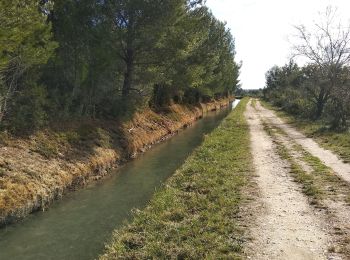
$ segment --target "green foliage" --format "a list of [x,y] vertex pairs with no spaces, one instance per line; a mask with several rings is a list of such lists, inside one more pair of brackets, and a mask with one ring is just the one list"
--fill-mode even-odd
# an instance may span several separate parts
[[[29,127],[28,122],[41,124],[44,116],[41,110],[41,106],[43,95],[41,87],[37,87],[35,82],[30,82],[27,90],[28,79],[39,72],[35,69],[40,65],[45,64],[52,55],[54,50],[57,46],[56,42],[51,41],[51,27],[47,20],[46,12],[50,5],[34,0],[27,0],[25,1],[15,0],[13,1],[0,1],[0,125],[6,115],[8,120],[14,123],[13,128],[24,127]],[[10,103],[12,103],[14,114],[7,115]],[[26,119],[26,122],[21,126],[21,119]],[[27,108],[17,108],[23,104]],[[25,109],[32,110],[26,113]],[[19,104],[13,105],[17,100]],[[28,119],[24,118],[27,116],[31,117]],[[37,108],[39,111],[32,111]],[[34,107],[30,108],[31,104]]]
[[328,79],[322,73],[318,67],[312,64],[300,68],[293,62],[290,63],[282,67],[275,66],[266,73],[266,87],[264,90],[264,98],[269,101],[275,106],[279,107],[290,114],[309,119],[320,119],[321,116],[333,118],[330,121],[340,117],[335,116],[337,112],[345,111],[338,108],[339,109],[332,111],[336,106],[328,106],[331,99],[335,97],[328,91],[330,83]]
[[[173,102],[197,103],[232,94],[238,84],[239,66],[235,61],[235,50],[234,39],[223,23],[217,20],[202,1],[155,0],[151,1],[130,0],[84,1],[66,0],[44,1],[29,0],[17,1],[0,2],[0,123],[3,116],[9,129],[37,128],[52,121],[63,120],[71,120],[84,118],[115,119],[123,120],[131,117],[133,113],[148,104],[153,108],[170,106]],[[26,19],[16,19],[21,16]]]
[[[169,87],[169,86],[155,85],[153,89],[153,93],[150,102],[149,102],[151,107],[159,108],[166,107],[170,105],[172,101],[172,98],[177,95],[175,93],[171,93],[174,91],[174,88]],[[179,102],[180,100],[180,98],[176,100]]]
[[34,140],[33,141],[33,146],[32,151],[36,152],[49,159],[57,157],[59,153],[60,144],[53,138],[47,133],[43,132],[41,132],[36,135]]
[[47,105],[46,89],[44,87],[35,85],[33,86],[27,85],[25,89],[18,94],[12,101],[10,105],[11,116],[8,120],[9,128],[17,132],[19,131],[24,132],[30,132],[41,126],[45,125],[47,121],[47,115],[45,109]]
[[43,11],[47,6],[44,5],[40,6],[39,1],[33,0],[15,0],[11,1],[0,1],[0,70],[5,69],[15,60],[23,66],[30,66],[45,63],[51,55],[53,50],[57,45],[51,41],[51,29],[50,25],[46,23],[46,18],[43,12],[39,12],[41,7]]

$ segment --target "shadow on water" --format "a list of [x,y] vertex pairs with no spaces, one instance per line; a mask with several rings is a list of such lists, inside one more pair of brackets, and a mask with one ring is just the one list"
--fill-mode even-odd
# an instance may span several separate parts
[[33,259],[37,260],[44,259],[93,259],[103,252],[105,242],[109,240],[114,229],[122,225],[131,218],[131,209],[136,208],[143,208],[151,198],[154,192],[184,161],[193,150],[202,142],[203,136],[213,130],[229,112],[229,108],[216,112],[211,112],[201,120],[197,122],[191,127],[181,132],[176,136],[156,146],[136,159],[128,163],[117,171],[118,174],[114,174],[100,182],[92,184],[84,189],[69,194],[60,201],[54,203],[48,211],[35,213],[22,222],[0,230],[0,259]]

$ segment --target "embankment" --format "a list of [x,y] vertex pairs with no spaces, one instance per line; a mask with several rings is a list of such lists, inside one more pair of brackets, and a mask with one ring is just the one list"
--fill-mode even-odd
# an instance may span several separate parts
[[54,200],[59,198],[68,190],[76,189],[91,180],[98,179],[107,174],[109,170],[137,156],[137,154],[145,151],[153,145],[175,134],[183,128],[191,124],[196,120],[204,116],[207,111],[217,110],[229,104],[230,100],[226,99],[196,106],[189,106],[173,105],[164,112],[155,112],[149,109],[136,113],[130,121],[122,123],[112,121],[75,123],[41,131],[24,138],[15,138],[4,133],[0,133],[0,226],[20,219],[37,210],[45,210]]
[[248,99],[243,99],[233,112],[223,121],[219,127],[206,137],[202,145],[196,149],[179,170],[167,181],[162,189],[156,192],[148,207],[141,211],[136,212],[132,223],[115,232],[113,239],[104,255],[100,257],[101,260],[112,259],[238,259],[242,254],[243,231],[239,224],[240,208],[245,200],[243,192],[248,184],[253,171],[251,161],[249,129],[244,114],[245,109]]

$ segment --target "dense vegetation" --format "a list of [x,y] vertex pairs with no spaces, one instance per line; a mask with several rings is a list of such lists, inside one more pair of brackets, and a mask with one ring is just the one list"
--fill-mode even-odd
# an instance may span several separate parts
[[295,56],[302,56],[307,59],[308,63],[302,67],[299,66],[293,61],[281,67],[275,66],[268,71],[266,75],[266,87],[264,90],[264,97],[275,105],[294,115],[313,120],[321,120],[334,129],[345,129],[349,126],[350,112],[350,25],[346,26],[335,21],[336,12],[329,7],[320,22],[316,24],[312,31],[307,30],[305,26],[296,26],[298,34],[297,43],[293,47]]
[[205,138],[204,142],[187,160],[184,164],[167,182],[164,188],[156,193],[148,206],[145,210],[136,212],[134,219],[131,223],[115,233],[113,237],[114,241],[109,245],[106,253],[100,259],[238,259],[242,253],[243,231],[239,224],[238,215],[244,199],[243,190],[247,187],[248,179],[252,172],[249,130],[244,114],[248,98],[244,98],[236,108],[221,124],[218,128]]
[[15,0],[13,1],[0,1],[0,125],[2,129],[21,131],[41,127],[52,122],[82,119],[121,119],[132,114],[135,110],[147,106],[158,108],[165,107],[173,102],[194,104],[214,98],[231,95],[236,86],[240,66],[234,61],[235,54],[233,37],[225,25],[214,17],[202,1],[186,0],[156,0],[152,1],[132,0],[87,0],[83,1],[71,0]]
[[281,108],[292,115],[299,116],[306,119],[317,120],[322,120],[326,125],[330,125],[334,129],[346,129],[348,126],[348,121],[350,117],[350,104],[349,100],[350,88],[350,72],[349,67],[342,68],[337,76],[340,83],[331,88],[330,79],[321,72],[316,64],[311,64],[301,67],[292,62],[282,67],[273,67],[267,74],[267,88],[264,89],[264,98],[271,102],[272,104]]

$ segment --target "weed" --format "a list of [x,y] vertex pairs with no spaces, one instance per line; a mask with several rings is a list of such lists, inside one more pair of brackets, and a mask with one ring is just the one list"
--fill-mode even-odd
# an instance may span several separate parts
[[4,145],[4,146],[8,145],[10,141],[10,137],[8,133],[9,132],[4,131],[0,131],[0,145]]
[[35,147],[32,151],[36,152],[49,159],[57,156],[59,152],[59,149],[57,144],[55,140],[51,140],[50,137],[51,136],[48,136],[43,133],[39,133],[36,137],[35,143]]

